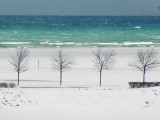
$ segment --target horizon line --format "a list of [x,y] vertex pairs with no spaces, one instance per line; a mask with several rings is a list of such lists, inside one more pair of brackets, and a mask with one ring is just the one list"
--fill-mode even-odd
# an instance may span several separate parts
[[64,14],[58,15],[37,15],[39,14],[31,15],[27,15],[15,14],[11,15],[13,14],[0,14],[0,16],[61,16],[61,17],[65,16],[63,17],[68,16],[76,16],[74,17],[79,16],[101,16],[104,17],[102,16],[106,17],[104,16],[108,17],[106,16],[110,17],[108,16],[115,17],[113,16],[118,17],[160,17],[160,15],[62,15]]

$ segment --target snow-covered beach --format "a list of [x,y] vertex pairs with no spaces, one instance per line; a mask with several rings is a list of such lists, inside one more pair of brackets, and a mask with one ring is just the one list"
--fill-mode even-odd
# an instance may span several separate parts
[[152,120],[150,119],[158,120],[160,119],[159,110],[160,110],[159,106],[160,96],[160,88],[130,89],[113,89],[104,87],[99,87],[97,88],[83,88],[79,89],[75,88],[65,88],[39,89],[31,89],[33,88],[25,89],[1,89],[0,94],[1,98],[0,111],[2,120],[29,120],[27,119],[36,120],[50,120],[54,119],[59,120],[64,120],[68,119],[72,120],[76,119],[77,120],[82,120],[80,119],[86,120],[90,119],[95,120],[100,120],[98,119],[104,120],[108,119],[115,120],[136,120],[134,119],[141,120]]
[[[56,54],[59,48],[30,48],[30,54],[29,69],[27,72],[20,74],[20,86],[17,88],[5,89],[0,88],[0,112],[2,120],[9,120],[14,119],[19,120],[23,119],[26,120],[30,119],[39,120],[49,120],[53,119],[60,120],[68,119],[99,120],[97,119],[104,120],[108,119],[113,120],[136,120],[134,119],[141,120],[151,120],[149,119],[159,120],[160,118],[159,112],[160,108],[158,107],[160,103],[160,88],[158,87],[153,88],[131,89],[129,87],[128,82],[133,81],[142,81],[142,73],[138,71],[133,70],[128,64],[132,62],[132,61],[136,55],[136,53],[139,48],[126,47],[120,48],[111,48],[116,50],[117,54],[116,59],[116,63],[110,71],[103,71],[102,80],[102,87],[99,86],[99,73],[94,69],[92,61],[92,51],[94,51],[98,48],[88,48],[83,47],[75,48],[74,47],[70,48],[68,47],[63,49],[65,53],[75,59],[75,63],[71,70],[64,72],[62,86],[59,85],[59,73],[51,70],[51,56]],[[16,49],[13,48],[0,48],[0,82],[13,82],[17,83],[17,73],[13,71],[12,67],[8,61],[9,57],[13,55]],[[156,69],[146,74],[146,81],[158,81],[160,68],[156,68]],[[160,48],[158,47],[156,49],[160,54]],[[39,62],[39,69],[38,66],[38,60]]]
[[[59,72],[55,71],[52,71],[51,66],[52,63],[51,58],[54,54],[55,56],[57,52],[60,48],[30,48],[29,65],[29,71],[25,72],[20,75],[20,86],[23,87],[52,87],[59,86]],[[81,47],[79,48],[64,48],[63,50],[67,55],[72,57],[73,58],[75,62],[71,69],[72,70],[67,71],[63,73],[63,81],[62,85],[65,86],[79,86],[83,87],[87,86],[98,86],[99,84],[99,72],[95,70],[92,60],[93,58],[92,52],[97,50],[97,48],[89,48]],[[117,54],[116,57],[116,63],[115,63],[110,71],[103,71],[102,80],[102,85],[105,86],[126,86],[128,89],[128,82],[131,81],[137,81],[141,82],[142,80],[142,73],[133,69],[129,65],[134,59],[136,55],[138,50],[142,48],[110,48],[115,50]],[[0,51],[1,56],[0,57],[0,74],[0,81],[9,82],[13,82],[17,83],[17,74],[18,73],[14,72],[13,66],[9,63],[8,59],[14,54],[16,49],[12,48],[1,48]],[[146,81],[158,81],[160,68],[157,68],[152,71],[146,73]],[[155,49],[160,53],[160,49],[159,47]],[[39,70],[38,67],[38,60],[39,62]]]

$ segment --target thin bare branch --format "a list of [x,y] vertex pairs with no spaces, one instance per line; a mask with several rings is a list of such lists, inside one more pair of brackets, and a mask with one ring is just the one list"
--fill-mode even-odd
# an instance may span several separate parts
[[115,60],[115,56],[116,54],[114,50],[106,50],[104,51],[100,49],[96,49],[98,50],[94,52],[92,52],[94,57],[93,60],[94,65],[97,70],[99,71],[106,70],[110,70],[112,65],[116,62]]
[[60,49],[57,53],[57,55],[52,57],[51,61],[52,59],[52,69],[55,70],[61,71],[65,71],[71,68],[71,65],[75,64],[74,63],[73,59],[70,57],[64,54],[62,49]]
[[22,47],[18,47],[16,50],[16,54],[14,56],[10,57],[9,61],[13,66],[17,73],[18,72],[24,72],[28,69],[27,65],[28,67],[28,62],[29,50],[26,48]]
[[133,63],[129,65],[141,71],[149,71],[153,69],[159,65],[160,63],[159,58],[158,60],[158,55],[156,50],[147,48],[146,50],[139,50],[137,54],[136,61]]

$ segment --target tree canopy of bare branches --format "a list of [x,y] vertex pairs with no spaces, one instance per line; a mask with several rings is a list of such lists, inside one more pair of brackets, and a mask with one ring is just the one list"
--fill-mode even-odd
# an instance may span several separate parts
[[28,62],[29,50],[27,48],[23,47],[17,47],[15,55],[10,57],[9,62],[13,65],[14,69],[18,74],[18,86],[19,84],[19,74],[28,70]]
[[71,69],[71,67],[74,63],[73,59],[70,57],[64,54],[63,50],[61,48],[57,53],[57,55],[52,57],[51,61],[52,59],[52,69],[55,70],[59,71],[60,73],[60,86],[62,83],[62,72],[66,71],[70,69]]
[[151,70],[158,66],[159,64],[160,66],[160,60],[159,62],[158,54],[156,50],[152,48],[145,48],[147,49],[139,50],[137,53],[136,60],[131,64],[129,64],[129,65],[139,71],[142,71],[143,73],[143,82],[145,82],[145,76],[146,72]]
[[110,70],[112,65],[116,62],[115,59],[116,52],[113,50],[108,50],[110,49],[106,50],[98,49],[96,50],[98,51],[92,52],[94,57],[93,60],[94,66],[100,73],[100,87],[101,85],[101,81],[102,71],[105,70]]

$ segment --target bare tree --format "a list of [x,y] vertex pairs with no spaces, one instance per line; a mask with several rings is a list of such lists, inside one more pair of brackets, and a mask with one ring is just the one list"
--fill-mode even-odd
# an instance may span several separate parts
[[151,70],[158,66],[160,63],[158,56],[158,54],[156,50],[147,48],[148,49],[143,50],[139,50],[137,53],[136,60],[131,64],[129,64],[130,66],[142,72],[143,72],[143,84],[145,81],[145,76],[146,72]]
[[28,62],[29,50],[27,48],[23,47],[17,47],[15,55],[10,57],[9,62],[13,65],[14,69],[18,74],[18,86],[19,84],[19,77],[20,73],[24,72],[28,70]]
[[70,69],[71,68],[71,64],[72,66],[74,62],[72,58],[64,54],[63,50],[61,48],[57,53],[57,55],[52,57],[52,59],[51,59],[53,63],[52,64],[52,69],[55,70],[59,71],[60,73],[60,86],[62,83],[62,73],[65,71]]
[[97,49],[97,51],[93,52],[94,60],[93,58],[94,67],[99,71],[100,75],[100,87],[101,85],[102,71],[105,70],[110,70],[112,65],[115,63],[115,56],[116,54],[114,50],[108,50],[110,49],[107,50]]

